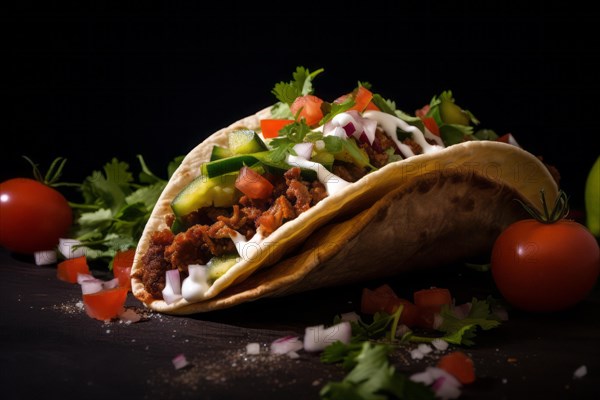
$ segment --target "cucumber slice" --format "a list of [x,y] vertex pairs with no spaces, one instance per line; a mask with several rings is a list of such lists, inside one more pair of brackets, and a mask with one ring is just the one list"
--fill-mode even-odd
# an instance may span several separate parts
[[265,144],[255,131],[244,129],[232,131],[228,136],[229,151],[234,155],[255,153],[268,150]]
[[213,178],[209,178],[204,175],[199,176],[191,182],[175,197],[171,203],[171,207],[176,217],[179,218],[201,208],[210,206],[221,207],[231,207],[235,202],[236,198],[235,181],[238,175],[237,171],[234,173],[226,174]]
[[223,275],[234,265],[240,260],[237,254],[232,255],[227,255],[219,257],[215,257],[210,260],[207,265],[208,269],[208,279],[213,282]]
[[219,146],[215,145],[213,148],[211,155],[210,160],[211,161],[222,159],[229,157],[232,155],[230,150],[224,147]]
[[267,152],[257,153],[245,155],[238,155],[226,158],[211,161],[202,165],[202,175],[211,178],[217,177],[232,172],[238,172],[244,166],[252,166],[262,159]]

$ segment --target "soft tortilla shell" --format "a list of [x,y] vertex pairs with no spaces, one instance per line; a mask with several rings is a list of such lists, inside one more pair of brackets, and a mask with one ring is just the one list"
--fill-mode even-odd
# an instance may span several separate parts
[[253,258],[242,260],[216,281],[204,295],[204,300],[190,308],[190,303],[184,300],[168,305],[164,301],[153,299],[145,289],[141,280],[142,257],[149,247],[151,232],[167,228],[164,217],[171,213],[170,202],[185,186],[200,174],[201,165],[209,160],[213,145],[226,146],[228,132],[244,127],[254,129],[260,125],[260,119],[269,117],[269,109],[264,109],[255,115],[243,119],[217,132],[193,149],[185,158],[168,183],[157,203],[145,228],[137,248],[132,271],[132,291],[136,297],[157,311],[170,312],[180,309],[203,309],[202,304],[232,286],[244,281],[259,269],[276,263],[292,250],[304,243],[313,232],[336,217],[354,215],[370,207],[378,200],[410,181],[418,182],[428,175],[439,173],[448,175],[481,176],[486,180],[510,187],[524,199],[535,206],[540,207],[539,192],[544,189],[549,202],[553,202],[557,194],[557,185],[541,161],[529,153],[512,145],[488,141],[472,141],[452,146],[437,152],[415,156],[408,159],[390,164],[364,177],[358,182],[323,200],[314,207],[294,220],[286,223],[261,244],[261,250]]
[[494,240],[507,225],[527,216],[517,199],[527,201],[520,194],[509,187],[472,172],[467,174],[453,171],[448,173],[435,173],[411,179],[359,214],[342,222],[328,225],[317,231],[294,256],[283,260],[271,267],[258,271],[242,282],[227,289],[212,299],[179,307],[172,307],[163,302],[152,305],[157,311],[174,314],[190,314],[221,309],[267,297],[282,296],[316,289],[396,275],[413,269],[439,267],[468,258],[489,254]]

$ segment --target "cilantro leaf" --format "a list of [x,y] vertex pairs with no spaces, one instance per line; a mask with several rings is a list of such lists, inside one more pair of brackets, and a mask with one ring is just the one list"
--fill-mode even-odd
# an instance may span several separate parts
[[288,105],[291,105],[298,96],[309,94],[313,93],[312,80],[325,69],[322,68],[312,72],[302,66],[298,66],[295,72],[292,74],[293,80],[289,82],[278,82],[272,90],[272,92],[279,101]]
[[[138,182],[135,181],[127,163],[120,161],[115,158],[105,164],[101,171],[93,171],[79,187],[83,200],[82,204],[70,203],[76,213],[74,227],[74,235],[89,251],[85,254],[89,259],[104,258],[111,259],[117,251],[129,249],[136,246],[145,225],[155,205],[167,182],[153,173],[146,164],[142,156],[138,155],[141,170]],[[184,157],[180,156],[170,162],[168,169],[169,178]]]
[[[441,339],[453,344],[470,346],[474,344],[473,338],[474,338],[478,329],[488,330],[496,327],[500,325],[498,318],[491,313],[491,300],[480,300],[473,298],[471,302],[471,309],[469,313],[465,318],[461,319],[456,316],[448,306],[444,306],[441,311],[442,322],[438,330],[444,333]],[[402,339],[417,342],[430,342],[436,337],[431,337],[417,336],[409,333]]]
[[326,109],[325,115],[318,124],[322,125],[334,118],[337,115],[343,112],[347,111],[355,105],[355,101],[350,97],[340,103],[323,103],[328,105],[328,109]]
[[360,346],[360,351],[356,352],[357,345],[337,345],[337,351],[342,353],[341,346],[347,346],[351,348],[345,352],[352,358],[354,364],[353,368],[341,382],[330,382],[321,389],[320,396],[324,399],[356,399],[383,400],[392,396],[399,399],[434,399],[434,394],[431,389],[420,383],[412,382],[404,375],[396,373],[394,366],[390,364],[388,357],[391,350],[389,346],[364,342]]

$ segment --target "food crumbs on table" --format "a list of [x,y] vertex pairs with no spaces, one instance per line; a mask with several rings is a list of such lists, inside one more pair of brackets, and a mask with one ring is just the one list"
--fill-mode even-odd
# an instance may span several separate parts
[[518,362],[516,361],[518,361],[516,357],[508,357],[507,360],[508,363],[512,363],[513,364]]
[[587,375],[587,367],[584,365],[583,365],[579,367],[574,371],[573,376],[574,379],[580,379]]

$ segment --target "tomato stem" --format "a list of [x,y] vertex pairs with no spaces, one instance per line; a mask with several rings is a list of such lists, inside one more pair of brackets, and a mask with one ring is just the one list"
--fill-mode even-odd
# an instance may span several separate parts
[[543,210],[543,214],[536,209],[529,206],[520,200],[516,199],[533,218],[542,223],[549,224],[554,223],[562,219],[566,218],[569,213],[568,196],[564,191],[560,190],[552,208],[549,210],[544,190],[540,190],[540,194]]

